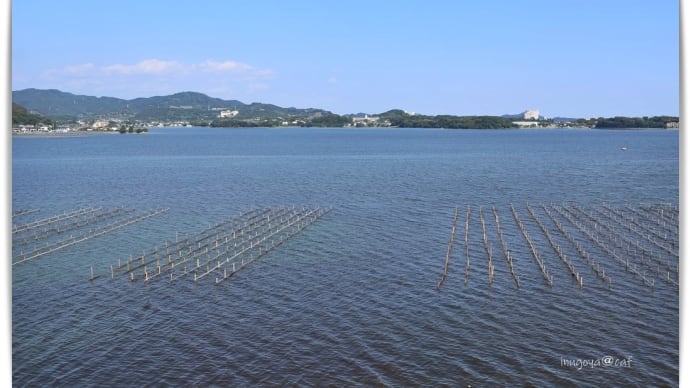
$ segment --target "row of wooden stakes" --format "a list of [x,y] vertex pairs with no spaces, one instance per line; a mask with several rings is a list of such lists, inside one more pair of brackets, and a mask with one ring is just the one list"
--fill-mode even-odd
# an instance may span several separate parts
[[56,241],[46,242],[46,244],[25,252],[22,250],[13,254],[13,260],[12,265],[21,264],[83,242],[112,232],[127,226],[164,213],[168,211],[168,208],[159,208],[137,213],[127,217],[118,219],[105,225],[101,225],[79,233],[80,234],[72,234],[68,237],[63,238]]
[[[634,208],[628,204],[621,210],[606,204],[588,211],[576,204],[570,204],[558,206],[541,204],[540,208],[554,227],[547,226],[532,206],[526,204],[527,211],[534,223],[538,227],[554,254],[563,264],[579,288],[584,288],[583,275],[552,234],[555,231],[592,271],[601,282],[610,289],[613,282],[603,258],[608,257],[625,266],[625,270],[654,290],[656,277],[661,278],[664,274],[667,283],[678,287],[678,208],[663,206],[653,206]],[[545,282],[552,288],[555,279],[548,269],[535,241],[530,235],[515,206],[510,204],[511,213]],[[511,252],[507,245],[496,207],[492,206],[497,236],[510,273],[518,290],[520,286],[520,278],[516,272]],[[495,269],[492,248],[487,235],[487,228],[482,206],[479,206],[479,219],[482,229],[482,243],[487,256],[488,266],[487,272],[489,287],[495,282]],[[455,207],[450,237],[442,274],[436,288],[440,290],[448,276],[457,226],[458,207]],[[465,225],[465,284],[469,283],[470,261],[469,237],[471,206],[467,206]],[[602,258],[595,259],[591,247],[603,253]],[[582,241],[583,237],[594,244],[586,248]],[[571,226],[565,227],[561,220],[567,221]],[[581,235],[575,238],[573,231]],[[639,260],[639,264],[631,260]],[[665,273],[660,270],[664,267]]]
[[[167,279],[171,283],[184,279],[190,279],[197,282],[204,278],[215,276],[215,285],[229,278],[250,263],[270,252],[328,213],[331,209],[318,207],[297,209],[293,208],[253,209],[214,225],[181,240],[176,237],[175,242],[164,241],[161,247],[157,247],[136,257],[129,256],[127,260],[118,259],[117,264],[110,265],[109,272],[110,277],[113,281],[116,276],[125,276],[131,281],[142,280],[146,283],[156,280]],[[90,280],[95,280],[103,275],[94,275],[92,266]]]

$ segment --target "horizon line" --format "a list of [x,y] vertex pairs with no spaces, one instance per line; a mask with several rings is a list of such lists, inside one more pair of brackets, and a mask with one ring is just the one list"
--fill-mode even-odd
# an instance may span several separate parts
[[[53,91],[70,94],[77,96],[100,98],[112,98],[127,101],[158,97],[166,97],[178,94],[189,93],[194,93],[203,95],[210,98],[219,99],[225,101],[236,101],[246,105],[255,104],[259,104],[274,105],[285,109],[285,107],[277,104],[266,102],[259,102],[255,101],[247,103],[237,99],[228,100],[224,98],[211,96],[210,94],[192,90],[187,90],[165,94],[157,94],[146,97],[141,96],[132,98],[128,98],[116,97],[108,95],[99,95],[79,94],[55,88],[50,88],[44,89],[35,87],[23,88],[25,89],[12,90],[12,93],[28,90]],[[400,108],[391,108],[373,115],[380,114],[395,110],[401,110],[406,113],[410,112],[414,115],[433,116],[485,116],[494,117],[513,116],[520,115],[532,110],[541,111],[537,108],[530,108],[517,113],[489,114],[453,114],[449,113],[427,114]],[[602,116],[588,116],[554,115],[548,116],[539,114],[540,118],[550,119],[557,118],[569,118],[590,120],[600,118],[606,118],[625,117],[632,118],[655,117],[663,117],[663,116],[680,118],[680,114],[663,114],[628,116],[624,115]],[[295,106],[289,106],[286,108],[305,109],[316,109],[332,113],[341,116],[363,114],[373,114],[368,112],[347,113],[339,114],[324,108],[309,107],[305,108],[298,108]]]

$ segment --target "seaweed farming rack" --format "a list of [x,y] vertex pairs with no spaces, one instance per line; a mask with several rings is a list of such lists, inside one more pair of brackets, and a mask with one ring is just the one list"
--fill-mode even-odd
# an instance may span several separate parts
[[[140,212],[128,208],[120,207],[109,209],[86,207],[61,213],[22,224],[12,225],[12,265],[21,264],[86,241],[115,231],[127,226],[167,212],[168,208],[161,208]],[[39,211],[39,209],[30,209],[16,212],[13,218]]]
[[211,226],[192,235],[180,239],[177,234],[174,241],[165,241],[152,249],[143,251],[140,255],[121,258],[110,266],[107,274],[95,274],[91,266],[90,281],[103,277],[115,278],[124,278],[132,282],[140,280],[145,282],[164,281],[171,283],[182,281],[206,281],[218,284],[223,282],[255,260],[267,254],[328,213],[331,209],[318,207],[298,209],[294,208],[253,209]]
[[[535,270],[523,267],[530,261],[534,262],[540,275],[547,287],[553,287],[556,282],[563,281],[553,273],[568,274],[568,283],[582,289],[593,283],[583,280],[588,277],[601,286],[611,289],[617,283],[612,277],[614,271],[619,276],[624,274],[640,284],[653,290],[662,283],[677,290],[679,286],[679,210],[677,205],[664,204],[614,207],[607,204],[590,207],[570,203],[561,205],[543,204],[537,206],[525,205],[522,210],[513,205],[509,205],[516,233],[510,241],[505,236],[506,225],[501,224],[498,210],[492,205],[495,233],[493,239],[497,240],[505,260],[505,272],[509,273],[517,289],[521,288],[520,274]],[[491,217],[484,218],[483,208],[479,205],[478,217],[482,236],[481,243],[486,253],[487,260],[486,269],[481,273],[488,273],[488,287],[494,285],[496,264],[493,258],[492,242],[487,232]],[[447,251],[440,280],[437,285],[438,290],[450,275],[448,269],[452,260],[452,248],[456,233],[457,221],[457,206],[452,219],[450,242]],[[470,266],[469,262],[471,241],[470,236],[472,207],[467,205],[465,231],[465,285],[469,283]],[[523,268],[518,268],[512,259],[521,251]]]

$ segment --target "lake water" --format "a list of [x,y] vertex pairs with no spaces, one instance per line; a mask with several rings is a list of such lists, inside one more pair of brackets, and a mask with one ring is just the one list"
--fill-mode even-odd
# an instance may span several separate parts
[[[146,135],[103,135],[76,137],[12,137],[12,210],[41,209],[12,219],[15,226],[88,207],[110,210],[125,206],[133,214],[166,207],[166,212],[12,266],[12,365],[14,386],[230,386],[271,385],[460,386],[571,385],[678,386],[679,367],[679,311],[677,246],[665,253],[651,232],[634,233],[622,224],[614,228],[622,240],[638,240],[653,258],[617,249],[617,256],[610,255],[560,213],[578,216],[587,231],[600,234],[605,228],[587,217],[617,213],[655,231],[658,225],[644,225],[652,219],[673,221],[679,202],[679,132],[658,130],[600,130],[258,129],[154,128]],[[333,210],[300,233],[225,281],[131,281],[125,276],[111,278],[110,266],[255,208],[329,207]],[[13,242],[13,263],[23,254],[107,223],[105,219],[37,242]],[[581,289],[528,211],[532,208],[584,279]],[[545,208],[564,225],[567,233],[582,245],[611,280],[610,287],[550,220]],[[511,211],[512,203],[554,281],[548,285]],[[460,214],[447,277],[440,291],[436,287],[443,273],[456,205]],[[502,252],[492,207],[496,210],[521,288],[517,287]],[[488,257],[483,241],[480,206],[495,267],[494,282],[489,284]],[[639,275],[633,274],[618,258],[638,263]],[[468,251],[471,261],[467,282],[465,268]],[[464,223],[470,206],[469,232]],[[99,278],[89,282],[91,268]]]

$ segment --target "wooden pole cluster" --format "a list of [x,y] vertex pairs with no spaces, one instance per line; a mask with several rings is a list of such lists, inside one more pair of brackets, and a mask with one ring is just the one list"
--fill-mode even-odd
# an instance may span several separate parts
[[524,225],[520,219],[518,214],[513,204],[510,203],[511,211],[518,226],[529,246],[533,256],[537,263],[540,269],[541,273],[543,277],[546,281],[549,286],[553,286],[553,276],[549,274],[548,270],[547,270],[543,260],[538,253],[535,246],[530,237]]
[[465,279],[465,285],[467,285],[469,281],[470,267],[469,239],[469,225],[470,220],[471,210],[470,206],[468,204],[466,213],[465,232],[465,250],[466,256]]
[[[171,253],[166,251],[169,269],[179,268],[169,274],[171,282],[186,277],[192,270],[196,281],[202,266],[201,259],[206,256],[204,263],[209,270],[211,261],[215,259],[217,263],[222,255],[241,255],[254,247],[254,238],[267,227],[271,228],[271,217],[275,222],[275,218],[283,219],[290,209],[283,208],[271,213],[271,209],[259,209],[245,213],[246,219],[231,219],[215,227],[211,227],[197,234],[191,239],[184,239],[182,245],[176,246],[177,259],[171,259]],[[226,225],[230,229],[225,229],[222,225]],[[144,280],[149,280],[145,275]],[[242,267],[246,263],[242,262]],[[161,268],[159,264],[159,273]],[[187,268],[191,265],[191,269]]]
[[[650,259],[655,257],[660,261],[661,255],[665,255],[674,260],[678,258],[678,252],[674,250],[675,238],[669,239],[668,233],[663,233],[645,225],[644,222],[651,223],[654,221],[648,220],[639,220],[634,217],[627,215],[606,206],[603,206],[606,211],[598,210],[599,213],[616,225],[625,227],[629,237],[622,236],[621,239],[625,240],[629,245],[634,244],[639,248],[639,239],[640,237],[652,245],[659,253],[655,254],[650,250],[645,249],[644,253],[649,255]],[[644,214],[628,206],[625,207],[635,214],[644,216]],[[633,241],[634,236],[639,237]],[[614,228],[608,225],[609,229]]]
[[163,213],[170,209],[164,208],[160,208],[133,215],[128,217],[88,231],[75,236],[71,235],[67,238],[51,243],[46,243],[46,245],[35,249],[27,253],[21,252],[15,258],[14,256],[12,265],[23,263],[48,254],[82,242],[114,231],[121,228],[143,220]]
[[271,251],[329,212],[330,208],[311,208],[253,209],[203,230],[192,237],[186,237],[173,243],[166,240],[161,248],[157,247],[134,258],[130,255],[129,259],[124,262],[120,261],[110,267],[111,279],[120,273],[132,281],[142,279],[146,282],[166,278],[172,283],[184,279],[192,279],[196,282],[206,277],[215,276],[215,284],[221,283],[253,261]]
[[487,235],[485,222],[483,214],[483,209],[480,205],[479,210],[480,222],[482,227],[483,237],[483,243],[488,259],[488,278],[489,286],[493,285],[494,279],[494,274],[495,268],[493,264],[492,251]]
[[[641,266],[645,266],[651,271],[659,275],[661,267],[665,266],[670,278],[670,273],[674,271],[677,279],[678,275],[678,266],[677,263],[674,270],[671,265],[671,261],[678,262],[678,254],[672,250],[673,244],[677,245],[676,238],[671,239],[668,246],[664,245],[650,236],[654,235],[660,238],[667,238],[668,235],[661,237],[658,232],[646,227],[643,228],[649,233],[641,233],[637,227],[631,224],[626,224],[630,237],[621,236],[617,240],[625,244],[626,251],[628,255],[639,259]],[[617,217],[616,213],[610,212],[604,214],[616,221],[624,219],[628,221],[629,217]],[[648,248],[640,244],[640,239],[632,239],[636,236],[641,237],[647,242],[651,244]],[[634,224],[639,225],[640,221],[635,221]],[[662,256],[666,257],[665,264]]]
[[[666,222],[658,218],[652,216],[652,213],[633,208],[629,204],[625,207],[631,212],[633,216],[624,218],[629,220],[630,225],[629,228],[639,235],[658,247],[672,255],[678,256],[677,247],[675,243],[678,237],[678,230],[676,229],[667,227]],[[649,226],[656,223],[656,228]],[[664,243],[669,244],[664,246]]]
[[504,256],[508,264],[509,269],[510,273],[514,280],[517,288],[520,289],[519,276],[515,273],[512,256],[505,241],[502,230],[500,224],[499,217],[495,207],[493,205],[492,210],[494,215],[497,232]]
[[656,221],[658,227],[662,227],[664,231],[672,235],[677,242],[679,231],[679,210],[677,206],[672,207],[669,205],[660,205],[656,206],[642,206],[641,209],[648,213],[648,217]]
[[612,283],[611,277],[606,275],[605,268],[597,263],[585,249],[581,243],[577,242],[574,238],[555,217],[548,207],[542,204],[542,208],[562,235],[567,239],[580,255],[591,267],[599,279],[600,278],[603,282],[607,283],[610,290]]
[[[633,240],[624,233],[616,229],[620,224],[610,219],[604,219],[597,215],[594,211],[588,212],[578,207],[574,209],[592,221],[595,225],[599,226],[599,234],[608,240],[614,246],[613,253],[617,249],[622,252],[625,243],[628,247],[626,258],[626,269],[630,268],[629,261],[629,248],[631,244],[635,244],[636,248],[641,248],[639,244],[639,240]],[[658,275],[658,267],[654,267],[652,260],[656,257],[659,264],[661,259],[653,253],[650,248],[642,247],[642,255],[639,256],[640,264],[637,268],[637,264],[633,264],[631,271],[640,277],[644,283],[654,288],[654,279],[647,280],[647,270],[644,270],[645,266],[652,273],[656,270]],[[629,223],[627,225],[628,231],[632,230]],[[645,255],[648,257],[645,262]],[[605,213],[597,213],[601,215]]]
[[13,220],[16,217],[27,215],[40,211],[40,208],[28,208],[26,209],[20,209],[13,213],[12,216]]
[[[305,208],[305,212],[297,215],[291,218],[287,218],[286,223],[280,227],[277,227],[275,231],[271,232],[269,227],[269,234],[258,239],[254,249],[258,248],[258,254],[250,252],[250,260],[246,262],[240,268],[265,255],[289,239],[296,235],[330,211],[330,209],[322,209],[318,208],[311,210]],[[221,282],[232,276],[232,272],[228,273],[225,267],[222,277],[216,277],[216,284]],[[221,263],[219,260],[216,270],[220,271],[221,267]],[[203,276],[214,270],[214,268],[209,268]],[[227,258],[225,263],[231,263],[233,258]],[[268,240],[271,243],[266,246],[261,245]],[[277,235],[277,240],[272,239]],[[234,258],[237,259],[237,253]]]
[[666,204],[654,206],[646,206],[642,208],[647,214],[649,218],[656,222],[664,231],[664,240],[669,243],[671,248],[674,253],[676,264],[676,277],[679,282],[678,266],[679,256],[679,209],[677,205],[673,206]]
[[528,212],[540,228],[547,239],[550,245],[557,255],[565,265],[571,274],[575,279],[580,288],[584,287],[583,286],[583,280],[580,274],[570,260],[566,256],[559,245],[552,238],[550,233],[529,204],[526,204]]
[[95,212],[101,209],[101,208],[86,207],[70,211],[69,212],[65,211],[64,213],[55,215],[28,223],[20,225],[15,225],[12,230],[13,235],[21,232],[41,227],[42,226],[53,224],[58,222],[90,213]]
[[[631,265],[627,257],[624,261],[616,252],[615,249],[611,247],[603,240],[599,237],[601,232],[599,232],[602,228],[598,222],[592,222],[592,227],[587,227],[586,224],[575,218],[576,214],[578,214],[575,210],[580,208],[576,206],[570,207],[557,207],[555,208],[559,213],[576,227],[579,231],[585,235],[601,249],[610,256],[626,267],[626,272],[629,272],[642,279],[643,283],[647,285],[653,286],[653,283],[648,283],[645,274],[640,272],[634,263]],[[587,214],[582,211],[579,215]],[[594,227],[594,231],[590,229]]]
[[73,218],[64,219],[46,224],[38,227],[26,228],[19,232],[13,235],[13,246],[21,246],[47,239],[55,235],[64,233],[73,230],[85,227],[91,224],[94,224],[107,219],[111,219],[124,214],[135,211],[132,209],[127,209],[123,207],[119,207],[109,210],[103,210],[97,209],[96,211],[82,214]]
[[447,250],[446,258],[445,260],[443,273],[437,285],[437,289],[440,290],[442,286],[446,279],[448,273],[449,267],[449,263],[454,243],[457,222],[458,216],[458,207],[456,206],[454,210],[454,216],[452,224],[450,241]]
[[676,262],[675,269],[675,280],[671,279],[671,273],[670,265],[667,260],[668,269],[666,281],[672,283],[678,287],[679,281],[679,256],[678,252],[679,248],[679,210],[678,205],[662,204],[660,205],[642,207],[646,212],[650,213],[652,217],[656,220],[658,224],[663,224],[666,232],[670,235],[669,239],[672,247],[675,251]]
[[[610,268],[603,258],[608,256],[623,266],[626,271],[654,290],[657,279],[679,288],[678,226],[678,208],[672,205],[656,205],[637,207],[626,205],[615,208],[607,204],[586,208],[576,203],[569,203],[558,206],[552,204],[548,206],[542,203],[540,209],[526,204],[527,211],[545,239],[573,277],[578,287],[583,288],[583,276],[569,255],[579,256],[608,288],[613,288]],[[542,242],[541,237],[533,241],[514,204],[509,205],[517,226],[541,272],[542,276],[549,286],[554,286],[553,278],[540,254],[537,244]],[[494,205],[492,209],[496,226],[496,231],[504,257],[517,287],[521,287],[519,278],[516,272],[511,252],[508,248],[499,216]],[[489,288],[495,280],[494,273],[493,250],[488,236],[483,207],[479,206],[479,220],[482,230],[482,238],[488,261]],[[465,250],[466,260],[465,283],[468,284],[470,267],[469,238],[471,207],[467,206],[465,229]],[[561,237],[569,242],[563,246],[558,245]],[[454,237],[455,226],[451,232],[451,242]],[[552,222],[543,222],[546,215]]]

